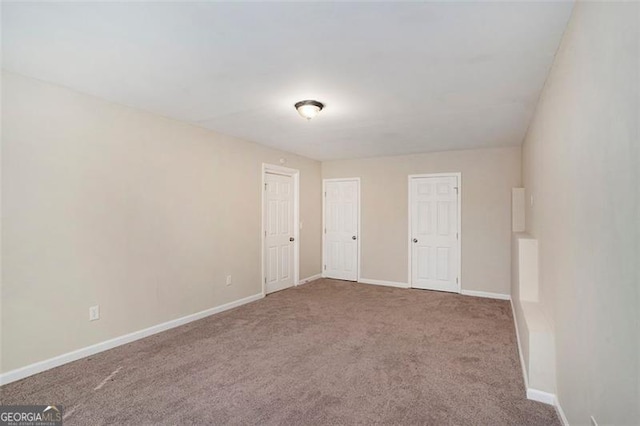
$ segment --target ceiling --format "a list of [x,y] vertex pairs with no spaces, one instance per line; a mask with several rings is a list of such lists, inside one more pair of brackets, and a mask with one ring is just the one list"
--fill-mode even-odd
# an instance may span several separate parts
[[[319,160],[353,158],[521,144],[574,3],[556,2],[302,3],[189,3],[167,2],[145,3],[21,3],[2,4],[2,32],[3,68],[69,87],[78,91]],[[292,104],[302,99],[316,99],[326,104],[325,110],[309,122],[298,116]]]

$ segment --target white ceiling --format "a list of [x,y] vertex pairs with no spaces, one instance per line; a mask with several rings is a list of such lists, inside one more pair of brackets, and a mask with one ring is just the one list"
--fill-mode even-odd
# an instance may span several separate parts
[[[3,68],[69,87],[79,91],[320,160],[379,156],[480,147],[520,145],[574,3],[523,2],[335,3],[33,3],[3,3],[2,8]],[[326,109],[309,123],[298,116],[292,104],[303,99],[316,99],[326,104]]]

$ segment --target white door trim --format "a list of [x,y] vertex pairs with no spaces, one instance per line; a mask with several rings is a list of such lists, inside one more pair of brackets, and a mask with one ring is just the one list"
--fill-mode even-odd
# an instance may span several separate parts
[[326,183],[329,182],[356,181],[358,188],[357,194],[358,224],[357,247],[358,254],[357,257],[357,263],[356,267],[357,271],[357,281],[359,282],[361,278],[361,234],[361,182],[360,177],[354,177],[352,178],[339,178],[323,179],[322,188],[322,277],[326,276],[325,272],[326,268],[326,255],[325,250],[326,246],[325,242],[326,230],[325,216],[326,190]]
[[408,252],[408,279],[409,287],[413,287],[412,278],[412,243],[411,239],[412,229],[412,224],[411,220],[412,216],[412,198],[411,183],[412,179],[419,178],[448,177],[456,177],[458,182],[457,202],[458,208],[457,214],[458,220],[458,231],[459,235],[457,249],[458,247],[458,274],[457,293],[460,293],[462,288],[462,281],[463,277],[461,272],[462,268],[462,228],[461,224],[462,190],[462,173],[458,172],[454,172],[450,173],[415,174],[408,176],[408,231],[407,236]]
[[268,172],[292,177],[294,188],[293,192],[294,198],[294,256],[294,286],[299,285],[299,236],[300,232],[299,219],[299,170],[266,163],[262,163],[261,184],[261,279],[262,296],[266,295],[265,253],[265,234],[266,230],[265,223],[265,199],[266,175]]

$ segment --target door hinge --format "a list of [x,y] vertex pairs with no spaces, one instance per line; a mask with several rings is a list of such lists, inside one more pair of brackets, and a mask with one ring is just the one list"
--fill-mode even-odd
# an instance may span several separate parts
[[457,186],[455,187],[454,188],[457,194],[459,189]]
[[324,228],[324,232],[326,235],[327,231],[326,228]]
[[456,281],[457,285],[459,283],[459,279],[457,276]]
[[324,264],[324,270],[328,269],[327,268],[326,264],[325,266]]
[[459,234],[457,231],[456,236],[457,241],[459,238]]
[[264,185],[264,189],[266,192],[267,188],[267,183],[265,183]]
[[264,282],[266,285],[267,281],[267,279],[265,276],[264,278]]

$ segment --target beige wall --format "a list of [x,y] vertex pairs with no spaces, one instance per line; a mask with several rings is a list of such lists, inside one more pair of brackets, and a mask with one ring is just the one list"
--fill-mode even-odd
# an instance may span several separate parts
[[[261,162],[277,164],[280,157],[287,157],[287,166],[301,170],[301,279],[321,272],[321,189],[320,163],[107,102],[59,87],[13,74],[3,73],[2,185],[3,257],[2,320],[3,372],[134,331],[261,292]],[[88,307],[100,303],[101,320],[88,322]],[[225,274],[233,275],[233,285],[225,286]]]
[[640,182],[638,171],[640,167],[638,121],[640,117],[638,83],[640,79],[639,50],[640,4],[578,2],[545,87],[523,148],[523,178],[528,200],[534,196],[533,208],[528,201],[526,216],[528,232],[539,240],[541,297],[545,310],[555,324],[557,388],[560,403],[571,424],[588,424],[592,414],[599,424],[637,424],[640,420],[640,363],[639,342],[640,254],[638,250],[640,215],[638,208]]
[[322,178],[361,177],[361,239],[362,253],[361,278],[408,283],[408,175],[413,174],[452,172],[462,172],[462,289],[507,294],[510,290],[511,188],[521,186],[521,152],[519,147],[441,152],[426,154],[357,160],[329,161],[322,164]]

